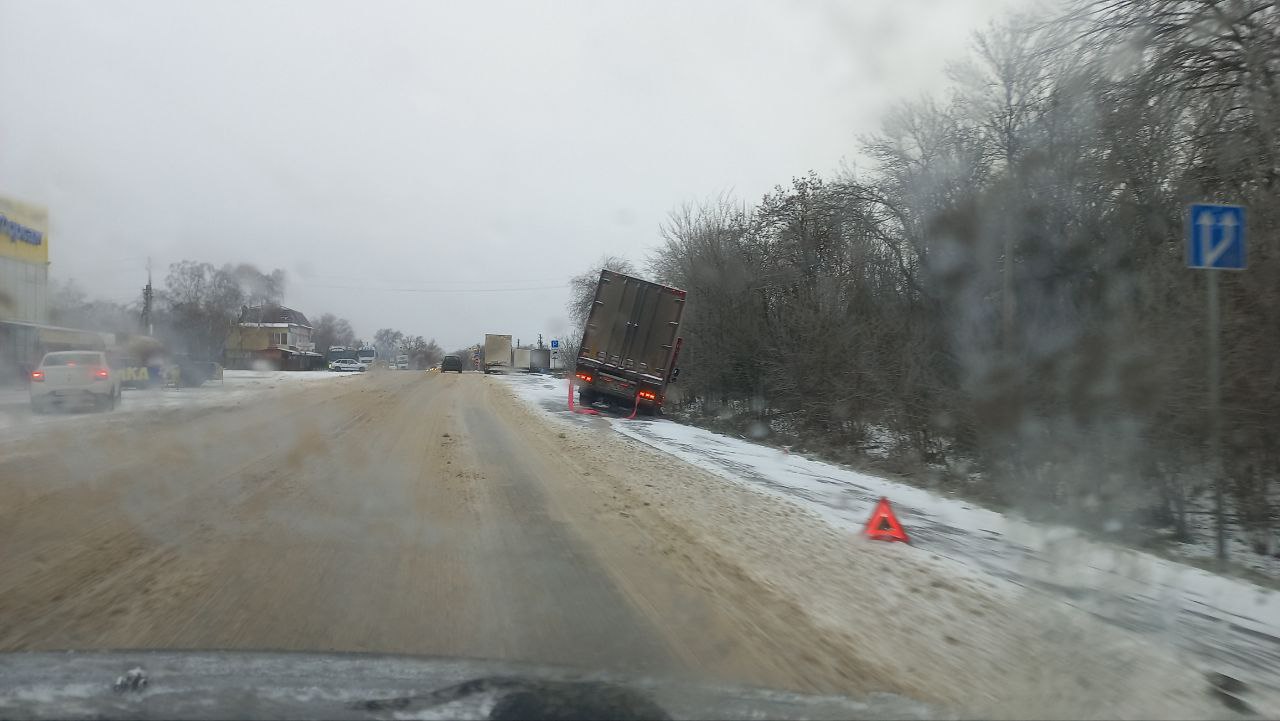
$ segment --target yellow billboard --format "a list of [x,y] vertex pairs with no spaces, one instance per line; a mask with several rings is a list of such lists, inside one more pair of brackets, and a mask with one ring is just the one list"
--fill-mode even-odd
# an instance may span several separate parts
[[35,263],[48,263],[48,218],[46,209],[0,196],[0,256]]

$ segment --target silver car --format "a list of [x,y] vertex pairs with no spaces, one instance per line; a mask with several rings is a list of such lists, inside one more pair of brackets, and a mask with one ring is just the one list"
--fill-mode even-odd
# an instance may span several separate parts
[[329,365],[330,370],[342,372],[362,372],[366,370],[367,366],[354,359],[337,359]]

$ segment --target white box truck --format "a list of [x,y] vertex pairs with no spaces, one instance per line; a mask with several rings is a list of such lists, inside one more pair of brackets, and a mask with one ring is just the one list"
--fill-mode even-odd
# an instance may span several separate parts
[[550,349],[544,348],[539,349],[532,349],[529,370],[536,372],[545,372],[551,369],[551,353]]
[[484,373],[507,372],[512,366],[512,335],[486,334],[484,349]]

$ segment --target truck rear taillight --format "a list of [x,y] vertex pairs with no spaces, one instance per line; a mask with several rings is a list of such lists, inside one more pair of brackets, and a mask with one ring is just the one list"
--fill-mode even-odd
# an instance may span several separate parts
[[43,371],[36,370],[31,373],[31,380],[34,382],[43,382],[45,379],[45,375]]
[[109,371],[106,369],[100,369],[96,369],[95,376],[100,379],[105,379],[109,378]]
[[656,400],[656,393],[649,391],[643,390],[638,392],[638,397],[645,400]]
[[584,373],[577,373],[576,377],[582,381],[587,383],[591,383],[593,381],[593,377],[591,375]]

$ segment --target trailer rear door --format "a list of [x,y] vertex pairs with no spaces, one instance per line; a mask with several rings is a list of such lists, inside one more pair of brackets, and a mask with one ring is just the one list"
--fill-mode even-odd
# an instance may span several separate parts
[[588,319],[579,357],[598,362],[607,368],[632,372],[665,383],[677,336],[684,305],[684,291],[608,271],[602,271],[591,313]]

